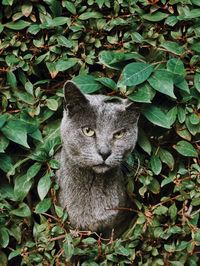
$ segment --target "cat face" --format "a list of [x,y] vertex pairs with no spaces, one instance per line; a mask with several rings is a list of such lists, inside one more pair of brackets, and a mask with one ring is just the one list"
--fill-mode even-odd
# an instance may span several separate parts
[[128,156],[135,146],[137,138],[137,125],[138,115],[134,108],[133,104],[126,100],[120,99],[116,101],[109,100],[107,96],[99,95],[83,95],[73,82],[67,82],[64,89],[65,103],[65,107],[64,114],[61,125],[61,134],[64,148],[68,158],[77,166],[85,168],[92,169],[97,173],[104,173],[107,171],[120,165],[123,160]]

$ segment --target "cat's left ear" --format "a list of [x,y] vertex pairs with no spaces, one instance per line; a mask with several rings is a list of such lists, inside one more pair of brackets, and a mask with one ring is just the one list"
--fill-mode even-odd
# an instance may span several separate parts
[[135,103],[128,100],[126,100],[126,107],[125,107],[127,112],[129,112],[133,114],[135,118],[136,123],[137,122],[139,118],[141,110],[141,108]]
[[80,111],[81,110],[89,104],[89,102],[85,95],[83,94],[73,81],[67,81],[64,85],[64,108],[68,111],[70,115],[72,115],[76,112]]

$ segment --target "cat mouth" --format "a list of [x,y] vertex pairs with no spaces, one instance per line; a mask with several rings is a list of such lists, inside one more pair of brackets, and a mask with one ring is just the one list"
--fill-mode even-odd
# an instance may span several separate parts
[[102,164],[95,165],[92,167],[95,172],[100,173],[104,173],[110,169],[110,166],[104,163]]

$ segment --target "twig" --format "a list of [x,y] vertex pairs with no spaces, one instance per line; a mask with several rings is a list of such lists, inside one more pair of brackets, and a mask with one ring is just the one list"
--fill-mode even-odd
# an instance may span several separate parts
[[108,208],[104,210],[115,210],[118,211],[116,210],[123,211],[127,211],[139,213],[139,211],[132,208],[120,207],[116,208]]
[[64,239],[66,236],[66,234],[62,235],[61,235],[50,239],[50,243],[51,242],[58,240]]
[[55,217],[54,216],[47,213],[40,213],[43,215],[53,219],[58,222],[60,222],[60,219]]

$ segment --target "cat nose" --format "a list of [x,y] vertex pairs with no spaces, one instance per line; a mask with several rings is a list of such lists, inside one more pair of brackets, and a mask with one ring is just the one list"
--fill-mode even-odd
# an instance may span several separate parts
[[99,153],[102,157],[104,161],[111,155],[111,150],[107,147],[103,147],[99,149]]

